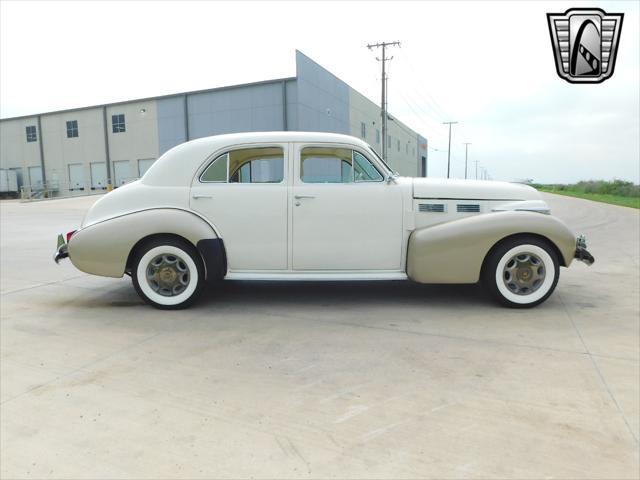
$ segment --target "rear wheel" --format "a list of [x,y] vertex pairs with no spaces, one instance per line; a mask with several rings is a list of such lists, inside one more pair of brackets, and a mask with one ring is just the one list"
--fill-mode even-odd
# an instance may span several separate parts
[[507,240],[496,247],[489,255],[486,260],[483,272],[483,284],[496,299],[504,305],[515,308],[525,308],[535,306],[543,302],[553,293],[559,278],[559,264],[557,254],[551,245],[545,240],[536,237],[526,236]]
[[178,309],[185,308],[193,303],[201,292],[204,280],[204,269],[201,258],[195,248],[186,242],[177,239],[157,238],[143,245],[136,253],[132,268],[132,281],[137,292],[144,301],[157,308],[164,309]]

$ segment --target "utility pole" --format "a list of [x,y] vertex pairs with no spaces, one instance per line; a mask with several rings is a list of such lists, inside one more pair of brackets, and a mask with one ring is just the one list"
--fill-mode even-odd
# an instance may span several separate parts
[[464,142],[463,144],[465,145],[465,177],[463,178],[467,179],[468,155],[468,146],[472,143],[468,142]]
[[459,122],[455,121],[449,121],[447,122],[443,122],[443,124],[448,124],[449,126],[449,138],[448,157],[447,174],[447,178],[450,178],[450,160],[451,140],[451,126],[452,124],[456,124]]
[[475,160],[475,178],[477,181],[478,177],[478,165],[479,161],[477,160]]
[[374,48],[382,48],[382,54],[381,58],[376,57],[376,60],[381,61],[382,65],[382,74],[381,83],[382,87],[381,98],[381,120],[382,142],[382,158],[387,161],[387,86],[386,63],[387,60],[392,60],[393,56],[386,58],[386,47],[396,46],[400,47],[400,41],[395,41],[393,42],[384,42],[373,44],[368,44],[367,47],[371,50]]

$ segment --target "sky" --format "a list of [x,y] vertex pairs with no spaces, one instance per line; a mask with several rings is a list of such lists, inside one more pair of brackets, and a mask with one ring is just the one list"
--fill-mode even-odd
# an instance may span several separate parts
[[[451,153],[452,177],[464,178],[465,142],[469,142],[469,176],[475,176],[475,161],[494,179],[562,183],[591,179],[622,179],[640,183],[640,2],[409,1],[299,2],[113,1],[63,2],[1,1],[0,6],[0,118],[215,87],[295,75],[295,49],[301,51],[378,104],[380,100],[380,65],[366,44],[384,41],[400,41],[402,45],[389,51],[389,113],[429,139],[429,176],[446,177],[448,130],[443,121],[458,121],[452,128]],[[559,13],[576,6],[602,8],[608,13],[625,13],[614,76],[602,84],[573,85],[557,77],[545,13]]]

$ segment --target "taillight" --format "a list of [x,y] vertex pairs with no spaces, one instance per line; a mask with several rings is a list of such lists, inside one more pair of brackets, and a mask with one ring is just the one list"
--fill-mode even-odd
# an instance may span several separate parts
[[72,237],[76,232],[76,230],[72,230],[74,231],[67,232],[66,235],[66,242],[69,243],[69,242]]

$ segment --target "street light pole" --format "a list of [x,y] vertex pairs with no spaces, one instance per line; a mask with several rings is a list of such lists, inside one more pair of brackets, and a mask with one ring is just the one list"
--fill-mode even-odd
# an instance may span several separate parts
[[472,143],[468,142],[464,142],[465,148],[465,177],[463,178],[467,179],[468,161],[468,146]]
[[446,122],[443,122],[443,124],[448,124],[449,126],[449,132],[448,153],[448,157],[447,174],[447,178],[450,178],[450,160],[451,140],[451,126],[452,124],[456,124],[459,122],[455,121],[450,121]]

